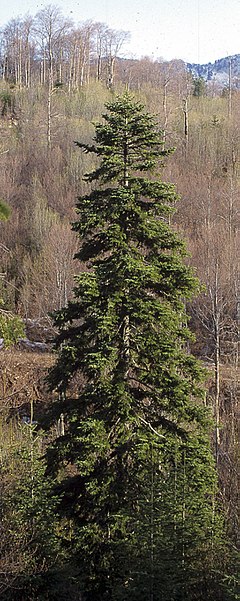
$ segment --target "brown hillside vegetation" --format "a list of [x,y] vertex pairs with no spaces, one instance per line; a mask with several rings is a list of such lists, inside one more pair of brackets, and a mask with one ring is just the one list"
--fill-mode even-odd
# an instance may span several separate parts
[[[0,411],[6,415],[14,413],[20,416],[31,416],[32,406],[37,407],[41,406],[50,401],[50,396],[47,390],[45,379],[49,369],[53,365],[54,359],[54,355],[50,353],[40,353],[23,351],[11,349],[0,352]],[[36,418],[35,409],[32,417]]]

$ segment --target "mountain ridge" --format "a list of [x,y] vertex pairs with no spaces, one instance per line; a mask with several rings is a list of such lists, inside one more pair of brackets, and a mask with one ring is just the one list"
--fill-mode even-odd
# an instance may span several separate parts
[[229,81],[230,76],[231,78],[232,85],[234,85],[237,87],[240,87],[240,54],[236,54],[218,59],[212,63],[210,62],[203,64],[185,62],[188,71],[196,78],[201,77],[207,82],[215,80],[218,84],[226,85]]

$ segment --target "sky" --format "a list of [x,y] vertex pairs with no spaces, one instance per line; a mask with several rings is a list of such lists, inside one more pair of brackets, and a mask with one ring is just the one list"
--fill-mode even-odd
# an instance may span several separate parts
[[113,29],[129,31],[131,35],[130,42],[124,45],[123,56],[137,58],[148,56],[154,59],[161,58],[165,60],[170,60],[176,58],[189,62],[202,63],[213,62],[217,59],[234,54],[240,54],[240,0],[73,0],[18,0],[2,0],[0,14],[0,27],[7,24],[11,19],[28,14],[34,16],[40,10],[50,4],[58,5],[65,17],[71,17],[76,25],[84,21],[91,20],[105,23]]

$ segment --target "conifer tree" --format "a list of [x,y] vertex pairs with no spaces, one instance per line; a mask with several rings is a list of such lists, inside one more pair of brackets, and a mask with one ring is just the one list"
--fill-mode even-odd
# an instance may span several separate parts
[[55,322],[60,330],[56,343],[59,350],[58,359],[50,375],[51,387],[59,391],[58,411],[65,413],[66,433],[56,440],[49,454],[49,463],[62,473],[62,507],[71,521],[71,538],[72,550],[78,563],[84,599],[116,601],[153,601],[222,599],[219,578],[214,576],[215,558],[219,545],[221,525],[214,506],[216,481],[213,461],[209,445],[208,423],[209,417],[202,401],[202,368],[193,356],[187,352],[187,343],[191,337],[185,312],[186,301],[196,292],[198,284],[191,269],[183,262],[186,254],[184,243],[169,225],[169,216],[177,198],[174,186],[159,179],[159,169],[168,151],[163,151],[161,133],[157,130],[154,118],[145,112],[143,106],[126,93],[106,105],[108,111],[97,126],[93,146],[77,143],[82,151],[95,154],[99,162],[97,168],[85,178],[93,189],[79,200],[77,205],[78,221],[73,225],[80,238],[80,249],[76,257],[87,265],[85,271],[76,277],[75,297],[68,306],[55,314]]
[[59,582],[61,569],[60,548],[59,549],[56,514],[57,498],[51,495],[52,481],[45,475],[45,463],[42,456],[42,441],[41,432],[37,432],[37,426],[29,423],[21,424],[9,418],[8,425],[2,419],[0,425],[1,430],[0,447],[1,464],[0,469],[0,494],[1,498],[0,529],[0,595],[2,601],[16,601],[42,599],[49,598],[49,592],[52,600],[61,599],[61,595],[54,596],[52,588],[56,588],[55,572]]

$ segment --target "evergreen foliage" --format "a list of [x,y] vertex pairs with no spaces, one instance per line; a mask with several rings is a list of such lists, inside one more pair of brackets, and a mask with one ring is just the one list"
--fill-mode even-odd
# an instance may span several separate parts
[[[144,112],[143,106],[126,93],[106,105],[108,111],[97,126],[94,145],[76,143],[83,151],[95,153],[99,160],[96,170],[85,177],[92,186],[92,191],[78,200],[77,210],[79,218],[73,227],[80,237],[80,249],[76,257],[87,265],[85,271],[76,277],[75,298],[69,305],[56,313],[55,320],[59,333],[56,344],[60,354],[50,376],[51,386],[59,391],[60,400],[55,410],[65,414],[67,422],[66,434],[57,439],[49,452],[49,466],[60,474],[61,508],[71,527],[65,541],[78,564],[83,599],[98,601],[138,601],[223,600],[220,579],[216,571],[216,557],[221,547],[221,523],[215,506],[216,476],[209,444],[209,414],[203,404],[203,369],[186,348],[191,337],[184,305],[197,290],[198,284],[191,269],[183,262],[186,254],[184,243],[168,224],[177,196],[173,185],[164,183],[159,178],[159,168],[169,151],[163,151],[161,133],[157,130],[154,118]],[[71,380],[77,377],[80,383],[77,397],[71,395]]]
[[1,519],[0,528],[1,532],[0,555],[0,589],[1,599],[8,601],[12,599],[19,601],[26,599],[36,600],[47,598],[57,565],[59,580],[60,549],[56,523],[56,512],[57,498],[51,495],[52,482],[45,474],[46,467],[42,455],[42,437],[41,432],[37,431],[36,425],[15,423],[13,419],[7,429],[6,424],[1,425],[1,482],[0,486],[1,500]]
[[203,77],[198,77],[193,79],[193,96],[198,97],[202,97],[206,95],[207,88],[206,83]]

